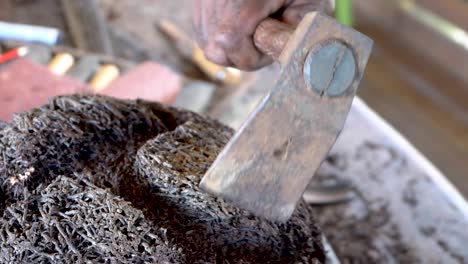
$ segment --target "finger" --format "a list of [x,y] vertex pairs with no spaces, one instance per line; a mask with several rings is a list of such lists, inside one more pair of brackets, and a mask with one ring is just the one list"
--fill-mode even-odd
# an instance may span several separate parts
[[259,23],[282,6],[283,2],[278,0],[275,1],[267,0],[265,1],[246,1],[237,6],[235,5],[230,7],[235,12],[229,12],[220,24],[215,35],[215,43],[224,50],[228,60],[234,64],[238,68],[244,70],[254,70],[271,63],[271,59],[266,56],[257,50],[253,41],[253,35]]
[[219,26],[221,22],[223,3],[225,1],[215,0],[203,0],[203,5],[199,7],[203,9],[201,20],[203,33],[202,31],[203,40],[201,44],[207,59],[217,64],[227,66],[232,66],[232,62],[229,61],[226,55],[224,50],[215,40],[215,36]]
[[192,25],[195,35],[196,40],[199,45],[200,46],[204,46],[205,39],[202,35],[202,31],[201,27],[202,27],[201,19],[201,15],[202,9],[201,10],[202,4],[202,0],[194,0],[192,6]]
[[252,70],[258,68],[257,64],[260,62],[262,55],[255,47],[249,35],[244,33],[240,33],[239,30],[232,29],[232,27],[221,26],[215,36],[215,43],[223,50],[226,55],[228,60],[238,68],[244,70]]
[[199,10],[200,16],[200,30],[199,34],[200,40],[200,46],[204,48],[208,43],[210,34],[212,33],[213,29],[211,25],[212,24],[210,20],[214,9],[210,6],[212,1],[208,0],[200,0],[200,6],[199,4],[200,12]]
[[208,60],[216,64],[226,66],[235,66],[235,64],[231,61],[229,59],[224,48],[218,43],[213,39],[208,41],[207,45],[203,48],[205,56]]

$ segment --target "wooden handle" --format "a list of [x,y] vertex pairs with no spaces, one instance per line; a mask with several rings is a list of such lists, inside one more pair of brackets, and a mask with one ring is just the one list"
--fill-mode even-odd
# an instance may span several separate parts
[[193,48],[192,61],[210,78],[228,85],[232,85],[234,86],[239,85],[242,80],[242,75],[240,71],[236,69],[222,66],[216,64],[206,59],[203,50],[198,47]]
[[63,75],[73,66],[75,61],[74,57],[70,54],[68,53],[63,52],[59,53],[49,62],[48,67],[50,71],[57,75]]
[[111,64],[107,64],[102,66],[101,67],[93,77],[90,83],[91,86],[95,92],[99,92],[103,90],[112,82],[118,78],[120,74],[120,69],[115,65]]
[[274,19],[268,18],[260,23],[257,28],[254,34],[254,42],[257,48],[263,53],[271,57],[275,60],[278,61],[281,54],[286,44],[290,38],[294,31],[294,30],[290,25],[286,24]]
[[218,65],[210,61],[206,58],[202,49],[184,32],[173,23],[164,19],[159,22],[159,29],[171,40],[175,43],[177,48],[183,56],[190,58],[210,79],[218,81],[224,84],[236,86],[242,81],[241,72],[236,69]]

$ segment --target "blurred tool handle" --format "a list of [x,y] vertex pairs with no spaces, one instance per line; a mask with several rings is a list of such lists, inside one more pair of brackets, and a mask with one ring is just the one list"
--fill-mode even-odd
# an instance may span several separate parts
[[210,61],[206,58],[202,49],[186,34],[174,24],[172,22],[165,20],[161,20],[159,24],[159,29],[173,41],[176,45],[176,47],[183,56],[190,59],[196,65],[211,79],[221,82],[224,84],[236,86],[240,84],[242,80],[241,72],[239,70],[218,65]]
[[285,46],[295,30],[290,25],[286,24],[274,19],[268,18],[260,23],[257,28],[254,34],[254,42],[257,48],[263,53],[269,56],[275,60],[275,61],[279,61],[279,58]]
[[101,66],[101,67],[93,77],[90,82],[90,86],[92,87],[95,92],[99,92],[103,90],[109,86],[112,82],[118,78],[120,74],[120,70],[116,65],[112,64],[108,64]]

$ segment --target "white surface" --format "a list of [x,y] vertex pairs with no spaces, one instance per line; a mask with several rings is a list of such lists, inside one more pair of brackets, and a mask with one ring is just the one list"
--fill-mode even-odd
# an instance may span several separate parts
[[375,127],[392,139],[400,148],[404,152],[413,160],[415,165],[419,165],[421,168],[447,196],[448,200],[452,202],[460,211],[468,220],[468,203],[466,200],[456,188],[432,163],[392,126],[388,123],[374,111],[360,98],[356,97],[352,107],[368,120],[375,125]]

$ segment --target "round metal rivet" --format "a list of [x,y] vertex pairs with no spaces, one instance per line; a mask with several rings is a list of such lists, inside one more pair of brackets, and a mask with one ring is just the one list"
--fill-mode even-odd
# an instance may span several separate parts
[[333,41],[310,51],[306,59],[304,67],[304,76],[307,82],[314,91],[321,95],[324,95],[332,97],[344,95],[351,86],[355,79],[356,73],[356,61],[353,52],[344,43],[337,41]]

